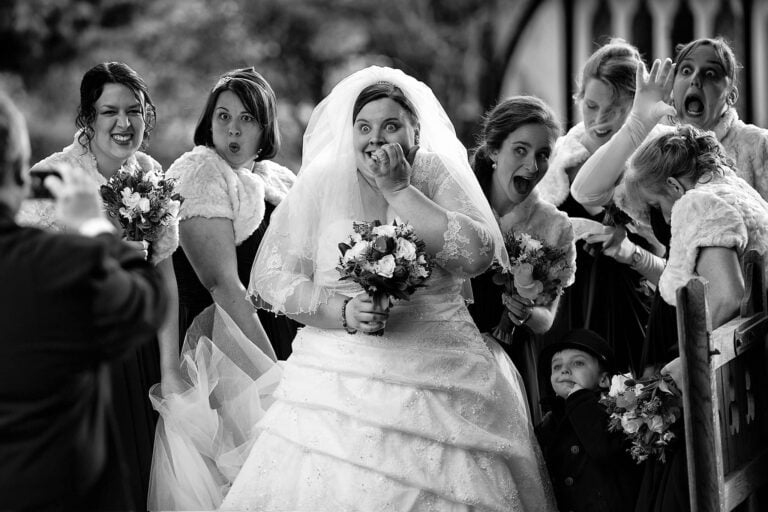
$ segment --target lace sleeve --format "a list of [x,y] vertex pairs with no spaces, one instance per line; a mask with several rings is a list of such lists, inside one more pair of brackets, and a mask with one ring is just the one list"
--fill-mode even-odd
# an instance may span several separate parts
[[254,263],[247,295],[255,307],[283,314],[297,314],[312,313],[317,310],[318,305],[326,303],[337,290],[318,285],[314,280],[315,267],[314,262],[297,254],[289,254],[281,253],[276,246],[270,246],[261,251]]
[[454,274],[464,277],[470,277],[484,272],[492,261],[494,244],[490,231],[478,208],[467,196],[462,189],[446,170],[444,164],[437,154],[428,154],[423,157],[414,171],[413,184],[439,205],[447,210],[447,228],[443,236],[444,244],[442,248],[435,256],[439,265]]
[[[341,284],[335,271],[337,243],[341,238],[324,230],[333,223],[326,219],[343,217],[338,214],[328,216],[323,214],[324,209],[333,209],[338,203],[325,201],[336,187],[334,183],[323,180],[304,180],[302,185],[297,184],[273,212],[268,229],[261,243],[252,267],[247,295],[255,307],[282,314],[302,314],[315,312],[319,305],[326,303]],[[318,263],[323,267],[328,267],[333,275],[333,287],[321,280]],[[328,244],[331,250],[328,263],[318,262],[319,257],[328,252],[321,249]]]

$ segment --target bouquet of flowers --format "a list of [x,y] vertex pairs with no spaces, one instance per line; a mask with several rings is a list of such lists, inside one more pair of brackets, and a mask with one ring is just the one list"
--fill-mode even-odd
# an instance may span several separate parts
[[[504,241],[510,260],[510,271],[499,267],[493,278],[493,282],[504,287],[507,293],[516,294],[531,301],[535,305],[548,305],[562,294],[569,275],[573,273],[564,250],[552,247],[525,233],[510,232],[505,237]],[[493,334],[503,341],[509,342],[515,327],[510,318],[511,313],[507,312],[502,318],[500,323]]]
[[669,375],[658,376],[645,380],[634,380],[622,375],[615,375],[608,395],[604,395],[600,402],[605,405],[610,416],[609,431],[622,431],[631,442],[630,454],[635,461],[639,463],[654,455],[660,461],[665,462],[665,449],[676,436],[670,429],[682,415],[682,406],[681,399]]
[[[424,283],[431,274],[433,263],[431,258],[426,251],[424,242],[415,236],[413,227],[408,224],[383,225],[378,220],[371,222],[353,222],[353,232],[347,241],[338,244],[341,255],[337,269],[341,275],[340,280],[351,280],[359,284],[374,300],[378,304],[387,303],[394,298],[405,300],[420,287],[425,286]],[[375,334],[383,334],[383,330]]]
[[165,178],[161,171],[145,170],[138,165],[133,168],[122,168],[109,179],[106,185],[101,186],[100,191],[108,214],[118,220],[126,237],[130,240],[151,242],[156,241],[161,231],[178,213],[182,199],[179,194],[174,193],[174,180]]

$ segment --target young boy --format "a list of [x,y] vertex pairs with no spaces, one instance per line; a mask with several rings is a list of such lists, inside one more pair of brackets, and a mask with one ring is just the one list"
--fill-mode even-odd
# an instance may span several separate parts
[[548,371],[555,394],[551,411],[547,413],[535,430],[541,445],[560,510],[577,512],[630,511],[634,509],[641,476],[641,467],[634,463],[627,449],[629,444],[621,432],[608,432],[608,414],[599,401],[601,392],[609,389],[613,370],[613,353],[606,341],[594,332],[586,329],[575,329],[566,334],[561,341],[545,347],[540,354],[541,371]]

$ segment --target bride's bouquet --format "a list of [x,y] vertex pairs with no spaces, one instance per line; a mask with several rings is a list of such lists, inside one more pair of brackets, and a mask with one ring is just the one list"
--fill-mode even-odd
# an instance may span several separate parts
[[622,375],[615,375],[609,393],[602,398],[600,402],[605,405],[610,416],[609,423],[609,431],[621,431],[631,442],[630,454],[637,463],[644,462],[649,456],[653,456],[665,463],[665,449],[676,436],[670,429],[682,416],[681,398],[675,388],[670,375],[658,376],[645,380],[634,380]]
[[[353,222],[353,232],[346,241],[338,244],[341,255],[337,269],[341,275],[340,280],[351,280],[361,286],[373,299],[376,304],[388,304],[393,299],[407,300],[420,287],[425,286],[424,283],[431,274],[433,263],[431,258],[425,249],[425,243],[415,236],[413,226],[405,224],[382,225],[380,221],[376,220],[371,222]],[[383,329],[375,334],[383,335]]]
[[[493,277],[493,282],[504,287],[505,291],[510,294],[516,294],[531,301],[535,305],[549,305],[562,293],[572,270],[565,251],[548,245],[526,233],[509,232],[504,239],[510,262],[509,270],[499,267]],[[495,337],[509,343],[515,327],[510,318],[511,313],[507,310],[494,332]]]
[[182,199],[180,195],[174,192],[174,179],[165,178],[161,171],[146,170],[137,165],[133,168],[122,168],[116,172],[100,190],[107,213],[113,218],[117,218],[127,239],[134,241],[156,242],[163,227],[167,225],[177,216]]

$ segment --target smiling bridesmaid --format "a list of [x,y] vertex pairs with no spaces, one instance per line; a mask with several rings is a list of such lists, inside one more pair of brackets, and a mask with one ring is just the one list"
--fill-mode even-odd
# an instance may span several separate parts
[[[163,277],[170,298],[168,314],[158,336],[159,343],[146,343],[122,360],[111,365],[109,373],[115,429],[114,437],[119,441],[106,456],[121,458],[120,470],[107,477],[110,485],[104,486],[102,509],[130,509],[145,510],[156,418],[148,397],[149,387],[162,380],[164,386],[174,387],[178,379],[178,368],[176,284],[170,257],[178,245],[178,225],[175,216],[153,243],[130,242],[155,264]],[[77,132],[71,145],[37,163],[32,169],[65,166],[80,167],[93,180],[95,188],[103,185],[119,171],[133,172],[138,169],[163,173],[160,164],[140,150],[145,147],[155,123],[155,108],[150,98],[146,82],[131,68],[120,61],[97,64],[83,75],[80,88],[80,103],[76,120]],[[56,230],[61,229],[55,222],[54,203],[46,200],[27,200],[17,218],[20,223]]]

